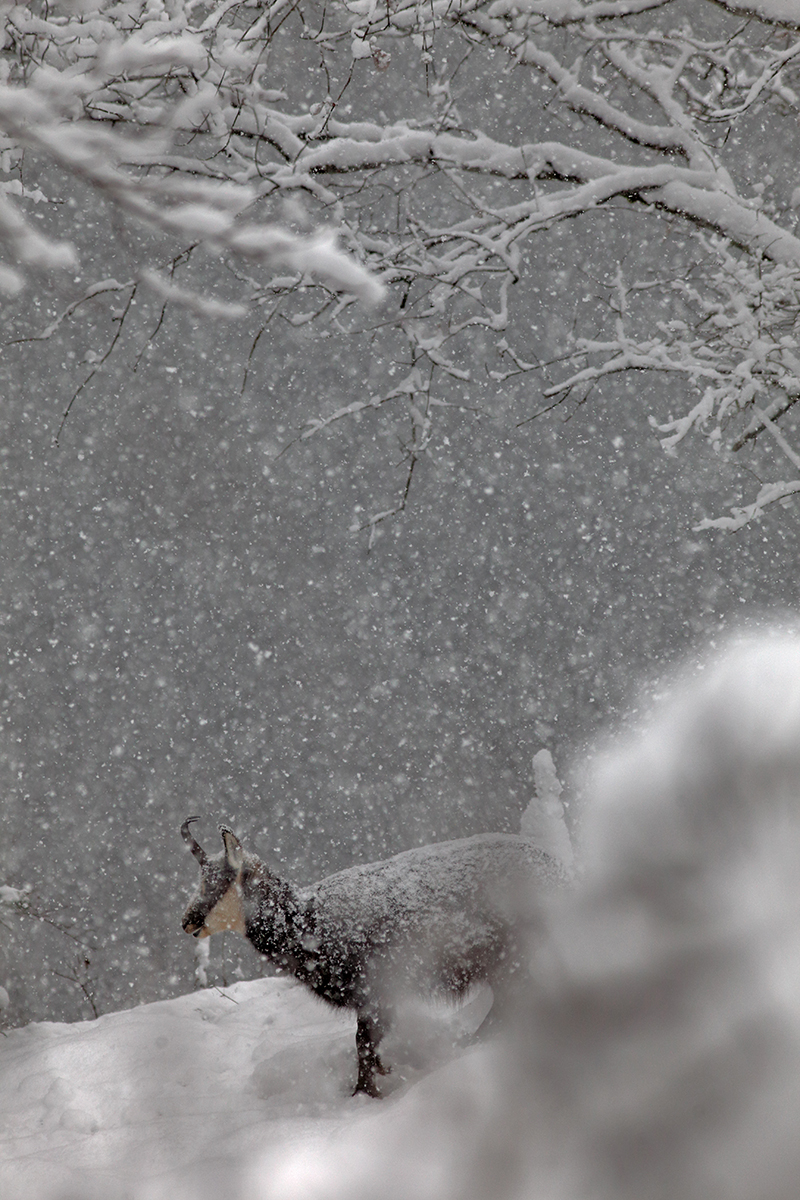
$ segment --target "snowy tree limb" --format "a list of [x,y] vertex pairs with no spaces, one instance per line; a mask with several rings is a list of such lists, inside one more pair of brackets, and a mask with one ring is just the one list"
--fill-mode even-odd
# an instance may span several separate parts
[[[658,291],[641,287],[626,314],[610,306],[607,321],[542,356],[567,355],[571,364],[561,380],[548,380],[543,396],[553,402],[630,370],[665,370],[686,381],[683,411],[654,418],[670,453],[696,432],[736,454],[768,441],[780,452],[772,427],[790,419],[800,386],[789,330],[799,311],[800,243],[790,211],[765,199],[766,182],[744,191],[732,131],[741,118],[794,121],[800,108],[800,23],[792,0],[700,0],[690,14],[673,0],[403,0],[379,7],[373,0],[314,0],[301,11],[293,0],[225,0],[215,7],[196,0],[132,0],[92,8],[92,1],[55,7],[33,0],[6,9],[0,56],[0,239],[8,261],[0,264],[0,288],[12,297],[29,273],[74,270],[76,258],[65,221],[51,223],[61,234],[37,230],[28,210],[48,197],[22,161],[47,162],[96,191],[118,213],[152,231],[151,240],[127,273],[165,304],[182,303],[205,317],[263,321],[262,304],[280,298],[282,315],[295,326],[326,323],[341,336],[359,328],[349,298],[386,303],[381,329],[407,338],[411,364],[468,389],[476,379],[470,334],[481,329],[518,372],[538,359],[531,347],[509,345],[514,285],[526,273],[526,246],[561,223],[631,207],[648,220],[668,219],[703,237],[706,257],[682,291],[679,270],[667,287],[675,321],[663,322]],[[541,89],[540,125],[516,143],[459,112],[458,89],[478,50],[492,52],[513,69],[514,88]],[[416,433],[417,388],[406,391],[387,380],[372,395],[306,418],[301,439],[395,400],[405,406]],[[192,285],[186,249],[196,245],[232,262],[243,292],[213,295]],[[400,42],[408,64],[416,57],[424,89],[380,107],[381,81]],[[24,337],[42,339],[115,289],[102,279],[86,288],[43,330]],[[426,389],[427,421],[446,399]],[[561,141],[544,128],[552,113],[566,128]],[[371,101],[349,104],[355,81]],[[669,279],[668,251],[658,273]]]

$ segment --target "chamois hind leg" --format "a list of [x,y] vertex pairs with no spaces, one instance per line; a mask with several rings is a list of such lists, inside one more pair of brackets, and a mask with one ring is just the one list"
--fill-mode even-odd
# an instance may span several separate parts
[[510,943],[481,981],[491,989],[492,1004],[467,1042],[481,1043],[505,1031],[524,1003],[529,989],[530,979],[526,956],[514,943]]
[[363,1010],[358,1013],[356,1037],[358,1060],[358,1076],[353,1095],[362,1093],[378,1099],[380,1094],[374,1075],[387,1075],[390,1071],[382,1062],[378,1053],[378,1047],[386,1029],[386,1019],[376,1013]]

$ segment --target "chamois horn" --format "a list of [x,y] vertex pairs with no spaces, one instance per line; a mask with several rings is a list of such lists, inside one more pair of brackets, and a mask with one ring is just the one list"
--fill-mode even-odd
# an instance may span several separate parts
[[181,835],[183,839],[189,847],[193,855],[202,866],[207,862],[207,855],[190,831],[190,824],[195,821],[200,820],[199,816],[193,816],[186,819],[181,826]]

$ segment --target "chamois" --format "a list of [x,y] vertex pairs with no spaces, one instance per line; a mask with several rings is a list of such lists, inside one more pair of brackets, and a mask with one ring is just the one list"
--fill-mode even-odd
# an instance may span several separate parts
[[375,1076],[389,1073],[378,1053],[379,1045],[392,1020],[394,998],[403,991],[459,997],[480,980],[506,987],[516,974],[524,978],[527,947],[517,922],[520,900],[536,890],[549,890],[567,881],[562,865],[530,840],[511,834],[483,835],[409,850],[385,861],[350,867],[301,890],[282,880],[245,849],[230,827],[219,825],[224,848],[220,855],[208,856],[190,832],[193,816],[182,824],[181,833],[201,868],[201,881],[183,916],[182,929],[198,938],[228,929],[242,934],[279,969],[289,972],[331,1005],[355,1010],[358,1071],[354,1093],[380,1096]]

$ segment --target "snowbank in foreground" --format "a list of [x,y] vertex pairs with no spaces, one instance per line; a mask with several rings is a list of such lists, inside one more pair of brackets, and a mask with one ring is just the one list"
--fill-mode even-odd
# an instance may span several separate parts
[[[296,1148],[303,1172],[318,1148],[331,1145],[365,1116],[388,1114],[406,1103],[409,1086],[421,1073],[452,1055],[454,1039],[470,1033],[483,1017],[489,1000],[480,994],[463,1010],[428,1008],[415,1031],[413,1057],[395,1041],[393,1096],[382,1104],[351,1096],[355,1075],[354,1019],[324,1006],[300,985],[288,979],[265,979],[209,990],[72,1025],[42,1023],[11,1031],[0,1043],[0,1195],[3,1200],[169,1200],[211,1195],[224,1180],[226,1200],[239,1195],[239,1186],[268,1152]],[[406,1014],[406,1036],[414,1014]],[[285,1177],[280,1189],[295,1186]]]

